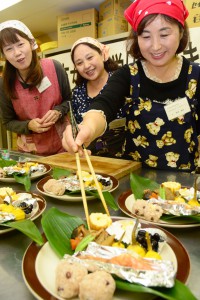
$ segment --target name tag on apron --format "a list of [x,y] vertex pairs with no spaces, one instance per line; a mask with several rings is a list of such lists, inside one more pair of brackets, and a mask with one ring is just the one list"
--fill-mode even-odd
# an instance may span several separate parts
[[164,106],[168,119],[171,120],[172,120],[184,115],[189,112],[191,111],[189,104],[186,97],[179,99],[174,102]]
[[40,85],[37,86],[38,91],[41,93],[47,89],[47,88],[51,86],[51,83],[47,76],[45,76],[42,80],[40,84]]

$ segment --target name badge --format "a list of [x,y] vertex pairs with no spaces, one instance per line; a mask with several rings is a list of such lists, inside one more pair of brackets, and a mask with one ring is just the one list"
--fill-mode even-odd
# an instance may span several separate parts
[[174,102],[164,106],[168,119],[171,120],[172,120],[181,116],[182,116],[191,111],[189,104],[186,97],[179,99]]
[[47,88],[51,86],[51,83],[47,76],[45,76],[42,80],[40,84],[40,85],[37,86],[38,91],[41,93],[47,89]]

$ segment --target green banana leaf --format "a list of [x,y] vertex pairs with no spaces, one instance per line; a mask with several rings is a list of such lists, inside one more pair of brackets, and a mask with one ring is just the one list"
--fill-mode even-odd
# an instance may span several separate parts
[[27,175],[15,174],[12,176],[14,177],[16,182],[24,185],[26,191],[29,192],[31,187],[31,180],[30,175],[26,174]]
[[62,177],[67,177],[71,175],[72,175],[72,171],[65,169],[57,168],[53,168],[52,175],[53,178],[57,180],[58,179]]
[[73,229],[74,229],[83,223],[86,227],[86,224],[82,219],[75,216],[72,216],[60,211],[56,208],[53,207],[43,213],[41,221],[42,227],[44,231],[46,237],[49,242],[50,245],[57,255],[62,258],[66,253],[71,254],[75,253],[73,252],[70,245],[70,240]]
[[145,293],[149,293],[154,295],[159,296],[159,299],[176,300],[181,300],[185,299],[190,300],[198,300],[192,293],[188,287],[179,281],[177,279],[173,288],[152,288],[146,287],[136,284],[128,283],[128,282],[116,279],[115,281],[116,283],[116,287],[119,289],[132,292]]
[[130,184],[133,195],[134,193],[135,199],[142,199],[143,197],[143,192],[145,189],[149,189],[153,190],[155,189],[159,189],[160,185],[156,182],[147,178],[143,177],[140,176],[133,173],[130,173]]
[[[119,208],[115,201],[114,197],[112,195],[109,191],[104,191],[103,194],[105,201],[108,206],[109,207],[115,211],[117,211]],[[90,195],[95,196],[96,199],[100,199],[100,197],[97,191],[87,191],[86,195]]]
[[24,234],[26,235],[34,241],[40,246],[44,244],[43,238],[40,232],[37,227],[34,223],[34,222],[28,219],[26,220],[16,221],[12,221],[1,224],[1,226],[6,227],[8,227],[16,229],[20,231]]
[[[52,248],[58,256],[62,258],[64,254],[71,254],[75,252],[71,250],[70,243],[70,239],[73,229],[80,225],[85,223],[81,218],[64,213],[60,211],[56,208],[51,208],[43,214],[42,219],[42,226],[45,233],[46,237],[50,244]],[[130,283],[116,278],[116,285],[118,289],[134,292],[155,294],[154,295],[162,297],[163,299],[174,300],[181,300],[185,299],[190,300],[197,300],[187,286],[177,280],[175,282],[175,286],[172,288],[151,288],[145,287],[141,285]]]
[[0,166],[1,168],[15,165],[17,164],[17,161],[13,160],[6,160],[2,158],[0,158]]

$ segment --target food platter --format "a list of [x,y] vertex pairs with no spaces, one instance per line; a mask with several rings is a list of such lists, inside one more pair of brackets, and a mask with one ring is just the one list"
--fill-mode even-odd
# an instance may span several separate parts
[[[41,163],[39,162],[37,163],[42,165],[44,166],[44,171],[37,171],[31,174],[30,178],[32,179],[30,180],[34,180],[40,178],[45,175],[49,173],[51,170],[52,169],[51,166],[45,163]],[[8,183],[12,183],[16,182],[14,177],[0,177],[0,181],[3,182]],[[38,162],[34,161],[28,161],[28,163],[36,163]],[[23,164],[22,162],[21,164]]]
[[[46,203],[45,199],[41,196],[37,194],[33,193],[30,193],[26,192],[27,194],[31,194],[33,198],[35,198],[37,201],[37,203],[32,214],[31,213],[30,219],[33,220],[37,219],[43,212],[46,208]],[[0,235],[4,234],[11,231],[16,230],[13,228],[9,228],[2,226],[0,226]],[[22,194],[23,193],[19,191],[16,191],[17,195],[18,193]]]
[[[44,185],[48,180],[52,178],[52,176],[47,176],[43,178],[37,183],[36,187],[39,192],[46,196],[51,197],[64,201],[71,201],[75,202],[82,201],[82,197],[80,192],[80,194],[65,194],[61,196],[55,195],[44,190]],[[109,190],[107,191],[111,192],[115,190],[119,185],[119,181],[114,177],[110,175],[102,174],[100,174],[104,177],[110,177],[112,184]],[[95,199],[95,197],[91,195],[87,195],[87,200],[91,200]]]
[[[54,285],[54,278],[52,274],[59,259],[57,255],[53,252],[48,242],[44,244],[44,246],[40,247],[34,242],[32,242],[27,249],[24,255],[22,263],[22,272],[25,283],[29,289],[32,294],[38,299],[52,300],[61,299],[55,295],[52,289],[52,285]],[[177,279],[182,282],[186,283],[189,276],[190,270],[190,262],[188,254],[184,247],[176,237],[167,231],[160,228],[167,236],[168,250],[168,255],[174,257],[177,265]],[[124,291],[116,290],[114,300],[130,300],[134,298],[136,300],[151,300],[155,299],[155,296],[148,294],[132,293]],[[142,223],[142,228],[146,228],[155,227],[155,226]],[[124,219],[126,218],[116,218],[118,217],[112,219],[114,220]],[[184,261],[184,264],[181,263]]]
[[[175,219],[177,220],[172,219],[168,221],[159,220],[158,222],[144,221],[146,220],[141,217],[139,217],[142,221],[143,222],[144,222],[168,228],[185,228],[196,227],[200,226],[200,222],[196,222],[193,220],[188,220],[180,218],[180,220]],[[120,195],[118,199],[118,205],[120,210],[127,215],[134,218],[137,216],[130,211],[132,211],[132,207],[135,200],[131,190],[128,190]]]

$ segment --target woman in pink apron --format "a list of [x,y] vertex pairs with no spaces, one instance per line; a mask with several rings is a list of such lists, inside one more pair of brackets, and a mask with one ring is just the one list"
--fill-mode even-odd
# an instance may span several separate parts
[[71,96],[71,91],[67,75],[62,65],[57,61],[50,59],[39,59],[37,52],[38,45],[29,29],[21,22],[17,20],[10,20],[0,24],[0,49],[5,59],[5,65],[2,78],[0,80],[0,107],[2,120],[7,130],[17,133],[17,145],[19,151],[45,156],[55,154],[64,151],[62,144],[62,135],[66,125],[68,106],[68,102]]

